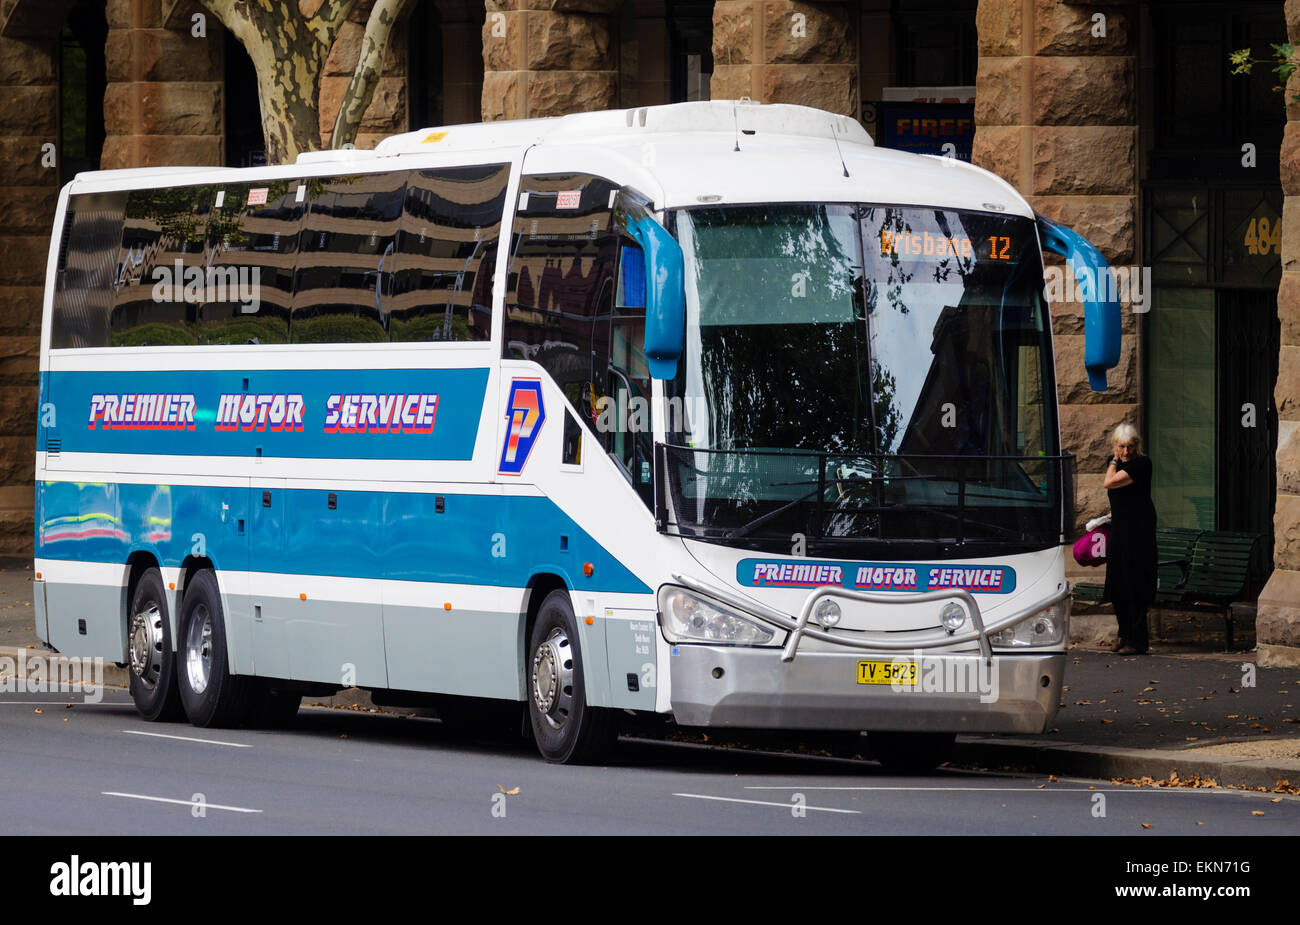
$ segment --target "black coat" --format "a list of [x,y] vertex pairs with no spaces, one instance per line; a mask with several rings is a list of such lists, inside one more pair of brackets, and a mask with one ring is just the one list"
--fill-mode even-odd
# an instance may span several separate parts
[[1154,599],[1157,580],[1156,512],[1151,497],[1152,463],[1148,457],[1139,455],[1125,462],[1116,462],[1116,470],[1128,473],[1133,481],[1130,485],[1108,490],[1112,518],[1108,543],[1105,586],[1102,601],[1112,602],[1117,600],[1141,606],[1149,605]]

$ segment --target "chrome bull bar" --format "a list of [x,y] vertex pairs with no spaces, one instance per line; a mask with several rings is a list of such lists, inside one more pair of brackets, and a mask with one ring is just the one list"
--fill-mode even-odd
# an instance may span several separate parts
[[[987,664],[992,660],[991,636],[1020,622],[1036,612],[1064,600],[1070,593],[1070,584],[1064,580],[1050,596],[1001,618],[986,626],[978,602],[972,594],[964,589],[944,589],[917,593],[900,600],[897,592],[856,591],[828,585],[813,588],[805,600],[797,619],[765,605],[678,573],[672,573],[674,581],[692,590],[712,596],[789,631],[790,635],[782,651],[781,662],[793,662],[801,639],[806,636],[853,648],[892,651],[902,651],[958,645],[976,641]],[[973,628],[957,633],[949,633],[941,629],[927,636],[912,637],[905,641],[874,636],[862,639],[854,639],[810,624],[813,607],[819,600],[836,597],[867,603],[918,604],[943,600],[957,600],[967,605]]]

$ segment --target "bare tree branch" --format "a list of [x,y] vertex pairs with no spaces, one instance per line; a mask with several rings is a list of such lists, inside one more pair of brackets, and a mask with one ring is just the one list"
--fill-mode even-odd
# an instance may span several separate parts
[[393,26],[404,15],[413,0],[376,0],[369,15],[357,64],[340,106],[332,133],[330,147],[335,148],[354,142],[365,111],[369,106],[382,71],[385,56]]

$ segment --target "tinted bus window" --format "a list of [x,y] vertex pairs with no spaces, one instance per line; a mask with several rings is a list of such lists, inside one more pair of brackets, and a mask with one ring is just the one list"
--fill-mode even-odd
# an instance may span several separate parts
[[393,283],[389,331],[391,341],[482,341],[491,338],[492,281],[509,169],[507,164],[419,171],[409,175],[401,220],[396,277]]
[[80,194],[70,197],[60,248],[53,305],[50,342],[52,348],[100,347],[109,345],[109,325],[127,193]]
[[185,187],[130,191],[127,195],[116,277],[113,284],[113,304],[111,318],[111,342],[115,347],[196,344],[198,313],[204,298],[207,226],[214,191],[208,186]]
[[213,210],[211,225],[211,262],[208,275],[199,341],[211,344],[280,344],[289,342],[289,318],[301,223],[307,195],[305,181],[291,180],[223,187],[221,206]]
[[515,223],[506,304],[505,357],[534,360],[547,369],[576,408],[592,411],[593,396],[604,390],[605,369],[592,370],[592,355],[609,356],[610,317],[614,300],[619,239],[615,229],[612,199],[618,188],[604,179],[584,175],[524,176]]
[[335,343],[378,342],[388,340],[386,325],[387,300],[392,297],[385,284],[391,282],[396,237],[403,206],[406,173],[390,173],[326,179],[313,184],[310,208],[305,221],[294,287],[290,337],[294,343]]

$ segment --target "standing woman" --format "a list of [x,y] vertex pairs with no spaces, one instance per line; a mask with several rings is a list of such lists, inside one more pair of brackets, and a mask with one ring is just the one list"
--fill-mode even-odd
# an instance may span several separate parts
[[1102,600],[1113,603],[1117,616],[1119,633],[1112,650],[1122,654],[1145,654],[1148,649],[1147,609],[1154,600],[1157,581],[1156,515],[1151,496],[1152,465],[1150,459],[1139,452],[1139,437],[1133,425],[1123,423],[1116,428],[1112,437],[1114,455],[1108,463],[1104,483],[1108,493],[1112,516],[1107,553],[1107,570]]

